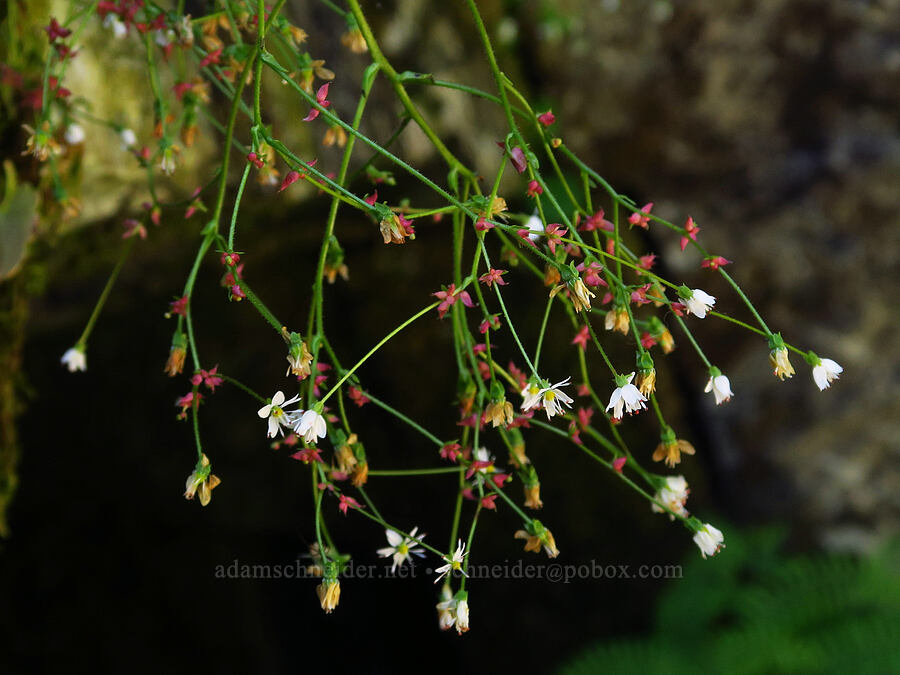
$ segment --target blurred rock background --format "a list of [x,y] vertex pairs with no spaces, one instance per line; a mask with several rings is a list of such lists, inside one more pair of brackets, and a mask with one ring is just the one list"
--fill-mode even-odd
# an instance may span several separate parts
[[[790,546],[867,553],[898,533],[900,469],[900,346],[895,317],[900,247],[900,1],[541,1],[479,2],[505,72],[543,109],[553,107],[559,135],[617,188],[675,223],[693,215],[706,248],[735,261],[730,269],[775,331],[846,368],[833,388],[821,394],[798,358],[795,378],[780,384],[770,373],[765,341],[724,323],[707,320],[696,330],[712,361],[731,377],[736,398],[717,409],[704,394],[702,366],[686,347],[657,362],[672,423],[699,451],[679,467],[692,483],[692,511],[748,526],[777,520],[790,525]],[[383,637],[359,633],[382,615],[425,648],[447,655],[446,672],[500,652],[514,634],[545,635],[548,646],[502,651],[506,664],[546,668],[588,639],[642,630],[662,582],[556,586],[484,581],[473,595],[473,631],[462,640],[437,634],[430,622],[431,584],[347,583],[339,612],[323,620],[309,584],[215,584],[212,566],[236,558],[287,562],[302,553],[311,532],[305,474],[262,444],[257,421],[239,392],[222,392],[204,412],[206,445],[223,482],[207,510],[179,499],[180,485],[192,466],[189,430],[175,421],[171,402],[186,387],[161,376],[172,328],[161,316],[180,291],[201,223],[172,214],[135,252],[90,343],[87,374],[68,376],[57,360],[76,338],[117,256],[122,222],[144,198],[140,173],[109,130],[90,128],[77,180],[82,216],[64,225],[41,223],[23,270],[0,286],[5,309],[3,388],[3,457],[14,457],[14,415],[20,413],[19,491],[8,513],[12,535],[0,556],[3,635],[69,625],[84,607],[126,652],[170,661],[195,639],[218,650],[212,661],[275,669],[298,661],[314,642],[378,673],[405,657],[380,654]],[[547,506],[540,518],[552,528],[567,562],[601,558],[610,563],[677,562],[681,554],[697,555],[689,539],[626,492],[546,440],[529,447],[539,463]],[[426,228],[405,248],[384,247],[370,225],[347,213],[337,226],[352,278],[327,290],[326,323],[345,359],[358,355],[450,278],[447,231]],[[300,183],[282,197],[254,186],[242,210],[248,279],[289,326],[304,322],[312,264],[328,205]],[[398,0],[364,5],[394,66],[494,90],[465,5]],[[373,391],[451,437],[454,382],[447,327],[435,320],[393,344],[361,374]],[[283,362],[280,345],[246,305],[227,305],[217,284],[220,268],[205,265],[195,311],[204,357],[266,390]],[[147,139],[152,127],[140,61],[100,32],[73,64],[67,86]],[[504,123],[501,113],[455,92],[433,89],[412,94],[451,148],[487,175],[495,165]],[[289,1],[286,12],[309,32],[309,51],[338,74],[329,96],[340,113],[349,114],[365,58],[340,46],[343,21],[322,5]],[[737,299],[670,236],[652,229],[638,244],[660,254],[665,275],[716,294],[723,311],[745,317]],[[306,112],[273,81],[266,81],[272,127],[304,155],[336,168],[339,151],[322,147],[299,120]],[[358,413],[369,453],[391,452],[382,465],[420,465],[425,450],[418,439],[366,408]],[[370,492],[398,521],[423,517],[422,505],[447,483],[417,481],[401,490],[374,484]],[[215,133],[203,127],[197,153],[161,190],[173,198],[184,197],[210,173],[205,153],[217,150]],[[480,545],[488,562],[519,557],[512,516],[500,514]],[[399,108],[387,87],[377,86],[363,131],[380,139],[392,133]],[[35,177],[32,164],[20,156],[28,116],[0,120],[3,150],[24,181]],[[402,155],[436,178],[446,171],[418,131],[410,127],[397,142]],[[520,274],[508,293],[526,332],[536,330],[531,282]],[[335,527],[358,554],[382,545],[381,534],[339,517]],[[37,46],[50,9],[42,3],[18,3],[23,33]],[[90,652],[78,632],[56,631],[45,661]],[[573,362],[569,333],[560,330],[545,361],[551,372],[566,373]],[[635,423],[627,431],[636,453],[648,459],[656,442],[654,430]],[[513,179],[502,187],[513,208],[527,208]],[[383,197],[426,198],[401,182]],[[44,600],[45,613],[29,613],[31,593]],[[359,647],[353,655],[340,650],[351,634]],[[37,637],[22,641],[15,656],[37,646]],[[97,74],[114,67],[115,89]],[[439,508],[429,521],[446,522]],[[440,543],[446,532],[428,529]]]

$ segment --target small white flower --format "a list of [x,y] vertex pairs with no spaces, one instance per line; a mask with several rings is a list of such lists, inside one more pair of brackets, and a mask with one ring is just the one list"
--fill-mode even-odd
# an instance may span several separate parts
[[441,591],[441,601],[436,606],[438,613],[439,626],[440,630],[447,630],[455,624],[456,618],[454,614],[455,603],[449,586],[445,585]]
[[424,549],[416,546],[424,538],[424,534],[416,536],[417,526],[410,531],[409,537],[402,535],[394,530],[386,529],[386,536],[390,546],[376,550],[378,554],[382,558],[393,557],[393,563],[391,569],[392,573],[408,559],[410,555],[424,556]]
[[527,411],[534,407],[539,403],[541,396],[541,386],[536,382],[531,381],[526,386],[521,392],[523,399],[521,406],[521,411]]
[[812,372],[813,378],[818,388],[822,391],[830,387],[832,381],[838,379],[844,369],[837,363],[830,359],[821,359],[819,363],[814,367]]
[[66,142],[70,145],[78,145],[84,142],[86,135],[82,126],[74,122],[67,127],[64,136]]
[[647,400],[637,387],[631,383],[635,376],[633,371],[628,377],[626,383],[622,386],[616,388],[612,393],[609,404],[606,409],[608,412],[612,407],[614,419],[621,419],[623,412],[634,413],[646,408],[645,401]]
[[469,631],[469,607],[466,599],[461,599],[457,602],[456,613],[456,626],[458,634]]
[[[659,490],[654,497],[656,501],[668,507],[670,511],[670,520],[674,520],[672,513],[685,517],[689,514],[684,506],[690,492],[687,482],[683,476],[668,476],[664,487]],[[651,508],[654,513],[665,513],[667,511],[654,503]]]
[[172,175],[175,171],[177,167],[177,162],[174,148],[170,146],[163,151],[159,165],[159,169],[166,175]]
[[122,150],[129,150],[137,144],[137,138],[135,132],[129,128],[123,128],[119,133],[120,139],[122,143]]
[[273,439],[277,433],[283,435],[283,431],[282,427],[290,427],[294,420],[292,415],[302,411],[299,410],[290,412],[283,410],[283,407],[301,399],[298,395],[286,401],[283,391],[278,390],[269,403],[258,410],[258,416],[264,419],[268,418],[268,427],[267,436]]
[[565,413],[563,405],[571,407],[573,399],[558,388],[566,386],[570,383],[570,377],[558,383],[542,388],[536,383],[531,383],[521,392],[524,399],[521,408],[525,412],[541,403],[549,419],[555,415]]
[[713,392],[715,397],[716,403],[718,405],[729,400],[734,395],[731,389],[729,379],[724,375],[720,374],[718,375],[711,375],[704,389],[705,393]]
[[709,524],[704,524],[694,535],[693,540],[699,548],[704,559],[715,554],[724,547],[724,537],[721,531]]
[[455,625],[458,633],[461,634],[469,630],[469,608],[467,600],[467,593],[463,591],[459,592],[456,596],[451,596],[448,588],[444,587],[442,591],[442,596],[443,600],[436,605],[439,613],[439,625],[441,630],[447,630]]
[[526,227],[530,232],[527,237],[532,241],[536,241],[545,231],[543,223],[538,215],[539,214],[535,211],[526,222]]
[[701,319],[705,318],[707,313],[716,302],[716,298],[699,289],[693,289],[690,297],[684,298],[684,303],[688,312],[695,315]]
[[70,372],[82,371],[86,371],[86,355],[82,348],[74,347],[67,350],[61,358],[61,363],[65,365]]
[[175,40],[176,36],[175,32],[171,28],[164,30],[156,30],[154,40],[157,45],[163,48],[167,47]]
[[319,413],[311,409],[305,411],[295,422],[294,427],[294,431],[303,437],[307,443],[315,443],[318,438],[323,438],[327,435],[326,422],[325,418]]
[[463,558],[469,553],[464,552],[465,546],[461,539],[458,541],[458,546],[451,558],[445,556],[441,556],[447,564],[437,568],[435,572],[439,574],[434,583],[435,583],[451,572],[451,570],[460,570],[464,576],[468,576],[462,569]]
[[128,31],[127,26],[122,22],[117,14],[113,13],[108,13],[103,23],[104,27],[112,29],[114,38],[121,39],[127,35]]

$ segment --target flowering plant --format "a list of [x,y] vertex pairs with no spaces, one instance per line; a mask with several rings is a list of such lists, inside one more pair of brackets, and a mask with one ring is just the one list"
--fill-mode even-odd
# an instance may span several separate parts
[[[721,320],[761,336],[776,377],[791,378],[790,352],[803,356],[819,389],[827,389],[843,370],[838,364],[792,345],[771,329],[726,267],[732,262],[705,249],[691,216],[679,226],[620,193],[569,148],[556,129],[563,121],[550,111],[536,110],[500,69],[475,0],[465,0],[495,84],[493,93],[415,72],[397,72],[382,50],[358,0],[347,0],[347,11],[327,2],[347,23],[344,46],[369,56],[352,116],[335,106],[343,81],[307,50],[308,35],[285,17],[283,1],[218,0],[209,13],[195,18],[146,0],[72,1],[70,16],[46,26],[50,47],[42,94],[26,148],[52,183],[79,146],[89,142],[86,123],[121,140],[121,150],[147,171],[149,197],[140,214],[127,220],[121,256],[81,336],[61,360],[71,372],[86,370],[88,342],[98,316],[129,253],[161,220],[204,213],[195,261],[167,315],[175,324],[165,371],[172,378],[187,374],[191,390],[178,397],[179,418],[191,423],[197,460],[184,494],[206,506],[222,479],[212,473],[200,431],[200,410],[220,385],[234,386],[249,397],[246,424],[266,422],[265,437],[292,448],[297,470],[310,472],[315,566],[323,580],[317,591],[323,611],[333,612],[340,600],[340,574],[353,543],[336,541],[327,527],[330,518],[352,515],[385,531],[389,546],[376,551],[397,568],[421,555],[431,555],[441,587],[437,608],[440,627],[469,631],[470,612],[466,569],[477,552],[475,537],[484,512],[507,508],[522,521],[509,539],[524,539],[526,551],[561,556],[551,530],[531,514],[542,507],[538,462],[526,454],[526,434],[547,433],[562,439],[690,532],[704,559],[725,547],[723,533],[687,512],[688,486],[684,478],[647,469],[647,458],[672,469],[695,449],[668,424],[658,399],[656,361],[676,348],[673,328],[695,352],[703,368],[697,378],[721,405],[733,398],[730,379],[712,364],[690,328],[695,320]],[[371,224],[370,247],[389,246],[394,256],[410,255],[419,227],[436,226],[452,232],[451,277],[441,289],[422,293],[423,307],[397,325],[355,362],[337,350],[324,326],[325,284],[349,278],[336,220],[340,208]],[[257,242],[241,235],[241,206],[252,176],[276,199],[304,182],[330,203],[317,255],[305,329],[291,331],[277,316],[277,298],[261,298],[244,276]],[[461,429],[457,438],[443,438],[380,398],[357,371],[400,332],[428,320],[441,323],[451,335],[459,385],[452,417]],[[224,294],[232,303],[248,302],[275,333],[268,348],[283,350],[288,372],[272,372],[269,399],[242,383],[227,363],[206,369],[191,313],[202,261],[218,260]],[[156,117],[151,133],[97,117],[77,98],[61,93],[67,68],[81,50],[76,38],[95,23],[144,52]],[[455,90],[498,106],[505,118],[489,182],[446,146],[411,96],[413,86]],[[446,548],[383,515],[365,489],[370,479],[444,473],[457,484]],[[387,82],[404,111],[398,127],[415,124],[448,168],[445,181],[430,178],[390,147],[399,133],[381,141],[360,131],[374,84]],[[349,402],[377,407],[388,419],[411,426],[433,450],[431,466],[391,468],[388,449],[363,446]],[[668,231],[685,255],[699,255],[699,266],[720,277],[733,292],[727,299],[691,288],[656,272],[656,255],[636,250],[631,229]],[[273,76],[296,97],[294,119],[327,144],[343,148],[338,167],[325,167],[288,146],[279,130],[264,122],[264,74]],[[220,149],[207,183],[167,202],[155,188],[159,174],[177,177],[199,135],[215,132]],[[573,336],[578,367],[573,373],[545,373],[540,367],[547,333],[564,330]],[[526,335],[503,296],[512,284],[524,287],[544,306],[538,332]],[[643,413],[659,431],[659,446],[633,452],[618,429]],[[396,193],[393,170],[422,185],[431,196],[415,206]],[[725,312],[731,303],[744,306],[753,319],[749,324]],[[634,353],[634,363],[614,363],[612,344]],[[217,118],[212,96],[227,103],[226,116]],[[503,347],[516,350],[515,360],[498,359]],[[489,448],[508,450],[507,461],[499,461]],[[168,72],[176,83],[167,91],[160,83]],[[231,168],[240,162],[239,178],[232,184]],[[330,503],[344,516],[328,514]]]

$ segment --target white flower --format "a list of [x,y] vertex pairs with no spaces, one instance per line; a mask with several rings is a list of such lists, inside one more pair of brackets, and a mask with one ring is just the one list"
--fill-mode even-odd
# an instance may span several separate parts
[[278,433],[283,434],[282,427],[290,427],[294,421],[292,415],[302,411],[285,412],[282,407],[301,399],[298,395],[286,401],[283,391],[278,390],[269,403],[258,410],[258,416],[263,419],[268,418],[268,429],[267,436],[272,439]]
[[715,303],[716,298],[699,289],[693,289],[690,297],[684,298],[684,303],[688,312],[695,315],[701,319],[705,318],[706,314]]
[[558,383],[542,388],[537,383],[531,383],[521,392],[524,399],[521,408],[524,412],[542,403],[548,419],[555,415],[565,413],[563,405],[570,407],[573,399],[558,388],[570,384],[570,377]]
[[294,431],[302,436],[307,443],[313,443],[317,441],[317,438],[324,438],[327,434],[325,418],[319,413],[311,409],[304,412],[295,422],[294,427]]
[[457,602],[456,613],[456,627],[459,635],[469,630],[469,611],[468,604],[466,599],[461,599]]
[[715,555],[720,549],[725,547],[724,542],[724,537],[721,531],[709,524],[705,524],[695,533],[693,540],[700,549],[704,560],[709,556]]
[[461,634],[469,630],[469,609],[467,599],[467,593],[463,591],[459,592],[456,596],[451,597],[449,589],[445,586],[442,592],[443,600],[436,605],[439,613],[439,625],[442,630],[447,630],[455,625],[458,633]]
[[465,544],[459,539],[458,546],[451,558],[442,555],[442,557],[446,564],[436,569],[435,572],[439,574],[434,583],[435,583],[451,572],[451,570],[460,570],[464,576],[468,576],[462,569],[463,558],[469,554],[464,552]]
[[537,213],[535,211],[526,222],[526,227],[530,232],[527,237],[533,241],[539,239],[540,235],[544,233],[545,229],[543,223]]
[[718,375],[711,375],[704,389],[705,393],[713,392],[716,400],[716,405],[729,401],[733,394],[728,377],[719,373]]
[[84,142],[86,135],[84,129],[78,123],[74,123],[67,126],[64,136],[66,142],[70,145],[78,145]]
[[386,536],[390,546],[383,548],[377,550],[378,556],[385,558],[393,556],[393,563],[391,569],[392,573],[408,559],[410,555],[424,556],[424,549],[414,545],[421,542],[425,535],[416,535],[418,527],[414,527],[410,532],[408,537],[390,529],[386,529]]
[[176,36],[175,32],[171,28],[169,29],[156,31],[154,40],[157,45],[163,48],[167,47],[175,40]]
[[123,128],[119,133],[120,139],[122,143],[122,150],[129,150],[137,144],[137,138],[135,132],[129,128]]
[[455,624],[456,618],[452,609],[455,609],[455,601],[448,585],[442,586],[441,597],[441,602],[437,603],[436,608],[438,610],[439,628],[442,630],[447,630]]
[[839,379],[839,375],[844,369],[837,363],[830,359],[821,359],[819,363],[813,369],[812,375],[815,382],[819,389],[823,391],[828,388],[833,380]]
[[86,355],[82,348],[74,347],[67,350],[61,358],[61,363],[65,365],[70,372],[82,371],[86,371]]
[[535,382],[529,382],[521,392],[523,399],[521,406],[521,411],[527,411],[539,403],[540,400],[541,388],[539,384]]
[[128,31],[127,26],[122,22],[117,14],[108,13],[103,23],[104,27],[111,28],[116,39],[122,39],[127,35]]
[[645,401],[647,400],[637,387],[631,383],[635,376],[633,371],[627,378],[627,382],[623,385],[616,388],[612,393],[609,404],[606,409],[608,412],[612,407],[614,419],[622,419],[623,410],[629,413],[638,412],[642,409],[646,408]]
[[166,175],[172,175],[175,171],[177,167],[177,163],[175,151],[171,145],[163,151],[159,165],[159,169]]
[[[684,507],[690,491],[687,482],[683,476],[668,476],[664,487],[659,490],[654,497],[656,501],[666,506],[672,513],[670,513],[670,520],[674,520],[673,513],[685,517],[689,514]],[[664,513],[667,511],[655,503],[652,506],[652,511],[656,513]]]

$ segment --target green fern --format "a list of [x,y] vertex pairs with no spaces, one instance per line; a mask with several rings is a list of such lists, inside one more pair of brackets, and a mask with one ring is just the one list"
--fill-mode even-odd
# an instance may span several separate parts
[[562,675],[658,673],[677,675],[704,672],[727,672],[731,675],[850,673],[900,673],[900,580],[893,571],[899,558],[897,545],[872,558],[857,559],[846,556],[821,556],[785,557],[781,552],[784,530],[771,529],[744,535],[731,530],[727,548],[712,561],[693,560],[685,565],[683,578],[663,595],[657,610],[654,632],[650,637],[593,645],[560,670]]

